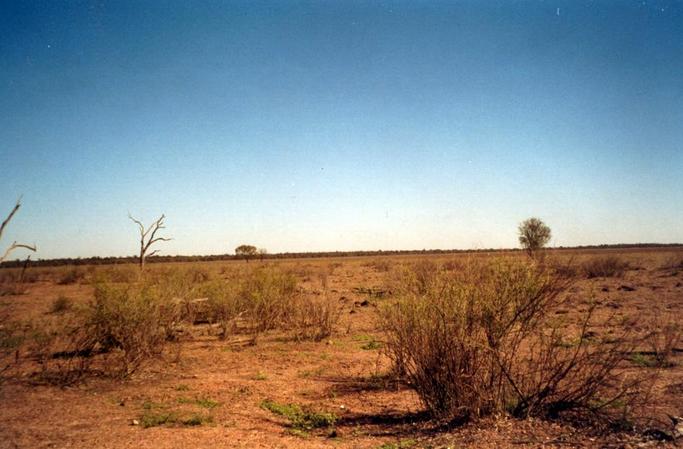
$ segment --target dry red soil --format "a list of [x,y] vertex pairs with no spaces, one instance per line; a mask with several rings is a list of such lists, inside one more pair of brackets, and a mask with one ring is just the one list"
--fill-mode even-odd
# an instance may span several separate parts
[[[369,257],[365,258],[276,261],[300,273],[300,286],[310,295],[320,291],[313,273],[323,269],[327,274],[327,292],[339,301],[343,314],[332,336],[320,342],[298,342],[279,332],[262,335],[255,346],[248,344],[246,335],[220,340],[198,326],[191,339],[170,344],[164,355],[125,380],[94,376],[72,386],[61,387],[35,381],[36,366],[21,349],[15,356],[18,361],[0,387],[0,448],[80,447],[85,448],[368,448],[418,448],[655,447],[674,447],[674,442],[657,442],[646,435],[585,428],[575,424],[534,419],[520,420],[499,416],[455,426],[438,426],[425,418],[419,399],[410,389],[386,377],[390,362],[371,342],[383,340],[375,322],[377,303],[391,299],[368,296],[368,289],[383,290],[387,265],[409,262],[417,257]],[[579,279],[570,288],[571,304],[566,313],[579,313],[593,297],[599,303],[599,314],[638,317],[635,326],[666,316],[680,324],[683,307],[683,270],[670,266],[672,260],[683,260],[681,250],[568,251],[560,256],[577,264],[594,256],[616,255],[631,264],[622,277]],[[59,286],[54,278],[28,283],[25,294],[0,296],[0,318],[2,322],[59,319],[49,311],[56,297],[65,296],[77,303],[90,300],[94,288],[86,281]],[[666,414],[683,415],[683,355],[674,351],[672,366],[660,370],[634,365],[632,369],[654,371],[652,417],[666,426]],[[335,414],[339,418],[334,429],[317,430],[301,436],[291,430],[286,419],[260,407],[265,399],[308,406]],[[195,426],[176,424],[144,428],[139,420],[149,410],[208,415],[211,421]],[[194,264],[219,275],[221,268],[237,262],[215,262]],[[443,261],[465,256],[421,256]]]

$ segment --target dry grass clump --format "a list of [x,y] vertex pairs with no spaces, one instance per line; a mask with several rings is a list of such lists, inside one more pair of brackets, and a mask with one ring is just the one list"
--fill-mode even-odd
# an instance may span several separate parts
[[288,323],[294,331],[296,339],[319,341],[332,335],[334,328],[340,317],[340,309],[338,303],[325,294],[317,296],[308,296],[300,295],[295,298],[291,305],[288,319]]
[[652,357],[652,365],[661,368],[665,368],[675,366],[672,359],[675,350],[680,350],[680,346],[683,342],[683,327],[680,320],[673,313],[662,315],[658,313],[648,324],[648,331],[644,339],[647,346]]
[[55,314],[63,313],[69,310],[73,307],[73,301],[69,298],[63,295],[60,295],[53,301],[50,309],[50,313]]
[[557,277],[565,279],[575,279],[583,274],[583,270],[581,266],[575,263],[574,258],[565,259],[558,257],[547,257],[544,262],[547,268],[549,268]]
[[291,302],[296,292],[296,278],[291,274],[272,267],[265,267],[255,270],[243,281],[240,298],[244,301],[245,315],[255,336],[265,331],[275,329],[286,317]]
[[392,261],[385,259],[376,259],[369,262],[363,264],[363,266],[371,268],[378,272],[385,273],[390,271],[394,265]]
[[126,283],[135,282],[139,277],[139,269],[132,265],[115,265],[101,268],[99,266],[96,270],[96,276],[98,280],[116,283]]
[[25,339],[25,334],[18,323],[10,322],[12,323],[4,323],[0,324],[0,385],[4,379],[4,375],[12,366],[17,356],[17,352]]
[[662,264],[659,268],[666,270],[683,270],[683,254],[677,254],[668,257]]
[[444,270],[434,262],[428,259],[420,259],[419,261],[404,265],[396,266],[388,275],[386,281],[386,286],[389,291],[398,295],[413,294],[424,294],[433,283],[436,278],[442,274]]
[[457,272],[437,270],[427,276],[424,265],[415,267],[414,275],[406,278],[406,288],[401,289],[396,302],[385,307],[382,312],[382,326],[386,334],[386,352],[393,359],[396,369],[412,386],[430,412],[437,417],[448,419],[474,417],[506,411],[516,416],[541,415],[557,415],[563,411],[580,409],[598,412],[616,404],[630,393],[633,383],[617,374],[617,369],[624,354],[623,339],[600,340],[590,329],[592,308],[579,324],[562,323],[553,312],[562,302],[562,292],[568,284],[533,262],[501,259],[487,263],[470,261],[466,268]]
[[582,269],[587,278],[606,277],[619,277],[623,276],[624,272],[630,268],[630,264],[615,256],[607,256],[603,257],[597,257],[589,259],[582,264]]
[[221,338],[239,332],[245,332],[253,336],[255,342],[259,335],[269,330],[278,329],[293,331],[296,338],[318,340],[330,336],[339,316],[337,304],[326,296],[326,273],[318,273],[324,292],[320,295],[306,295],[297,288],[297,279],[292,272],[270,265],[264,265],[252,269],[229,273],[228,279],[217,279],[203,284],[195,290],[195,296],[205,297],[207,304],[207,322],[218,323],[221,328]]
[[86,271],[78,267],[73,267],[68,269],[61,274],[61,276],[57,282],[58,285],[68,285],[77,283],[83,281],[86,275]]

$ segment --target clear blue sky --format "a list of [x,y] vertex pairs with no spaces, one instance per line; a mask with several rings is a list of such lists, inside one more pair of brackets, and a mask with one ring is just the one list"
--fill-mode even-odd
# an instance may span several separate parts
[[35,258],[126,255],[136,252],[136,228],[127,218],[128,211],[147,223],[165,212],[171,242],[161,245],[162,254],[220,254],[245,242],[274,251],[517,247],[516,224],[530,216],[539,216],[553,228],[553,245],[683,241],[683,1],[518,1],[316,2],[60,1],[3,1],[0,9],[0,210],[3,216],[23,193],[23,206],[0,243],[3,248],[15,239],[39,245]]

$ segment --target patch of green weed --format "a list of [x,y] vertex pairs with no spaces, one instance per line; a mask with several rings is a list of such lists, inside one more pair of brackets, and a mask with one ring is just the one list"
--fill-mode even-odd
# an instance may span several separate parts
[[305,432],[316,429],[329,427],[333,426],[337,419],[336,414],[325,412],[316,412],[307,408],[303,408],[296,404],[282,404],[269,400],[265,400],[260,403],[261,408],[268,410],[277,415],[287,418],[290,422],[292,429]]

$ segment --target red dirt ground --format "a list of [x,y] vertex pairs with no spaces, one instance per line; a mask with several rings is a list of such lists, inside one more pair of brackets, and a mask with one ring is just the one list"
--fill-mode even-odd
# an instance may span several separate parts
[[[195,329],[192,340],[172,344],[163,356],[126,380],[97,377],[67,388],[35,383],[33,373],[36,368],[20,349],[18,364],[0,387],[0,448],[216,448],[449,448],[632,447],[672,446],[638,434],[601,432],[574,427],[570,424],[533,419],[519,420],[500,416],[443,429],[425,419],[416,394],[382,375],[388,371],[388,361],[378,349],[362,349],[370,341],[383,339],[375,324],[375,303],[384,300],[372,297],[368,306],[358,304],[368,298],[367,289],[382,289],[387,266],[406,262],[416,257],[370,257],[366,258],[278,261],[300,273],[300,285],[311,294],[319,288],[314,274],[321,270],[328,273],[328,293],[341,301],[342,317],[333,336],[321,342],[296,342],[283,333],[266,334],[252,347],[242,335],[223,341]],[[576,265],[591,257],[614,254],[632,263],[623,277],[579,279],[570,290],[572,307],[566,313],[582,310],[593,296],[599,303],[600,313],[639,317],[636,326],[658,316],[674,317],[679,325],[683,301],[683,269],[670,267],[672,260],[683,260],[683,254],[670,250],[607,250],[562,252],[562,258],[574,258]],[[77,303],[89,300],[93,287],[86,282],[62,286],[48,279],[29,283],[25,294],[0,296],[0,318],[3,324],[18,320],[60,319],[48,311],[56,297],[65,296]],[[307,436],[294,435],[285,419],[259,407],[264,399],[304,405],[335,413],[339,419],[334,430],[313,431]],[[677,351],[671,367],[659,371],[654,387],[655,397],[652,418],[683,414],[683,357]],[[211,416],[212,422],[197,426],[172,425],[147,428],[135,424],[147,410],[170,410]],[[195,264],[216,273],[230,261]],[[204,398],[219,403],[210,409],[195,402]],[[422,256],[444,261],[464,256]],[[636,366],[632,369],[654,370]]]

